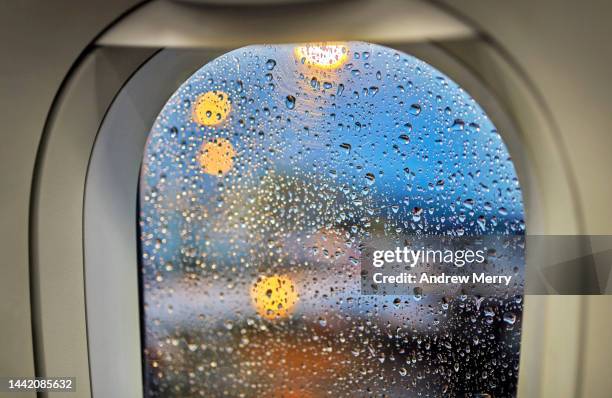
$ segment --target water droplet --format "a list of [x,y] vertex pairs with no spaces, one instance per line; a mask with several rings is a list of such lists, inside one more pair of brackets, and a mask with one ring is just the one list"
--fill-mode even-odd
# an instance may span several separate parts
[[373,185],[375,183],[375,179],[376,179],[374,174],[372,173],[366,173],[365,178],[367,182],[369,185]]
[[454,131],[463,131],[465,126],[465,122],[463,120],[459,119],[455,119],[451,127],[451,130]]
[[268,59],[268,61],[266,63],[266,69],[269,70],[273,70],[275,67],[277,63],[276,62],[274,59]]
[[341,96],[343,92],[345,87],[344,84],[339,84],[337,90],[337,96]]
[[510,312],[505,312],[503,315],[503,320],[506,324],[511,325],[513,325],[516,321],[516,316],[514,313]]
[[477,219],[477,223],[481,230],[484,231],[486,230],[486,219],[484,215],[480,215]]
[[420,207],[414,207],[412,210],[412,219],[414,222],[418,222],[421,220],[421,216],[423,212],[423,209]]
[[285,103],[286,107],[291,110],[295,109],[296,99],[294,96],[288,95],[286,98]]
[[319,83],[316,77],[312,77],[310,84],[313,89],[318,89],[319,87]]
[[474,200],[472,198],[468,198],[463,201],[463,205],[468,209],[473,209],[474,205]]
[[399,139],[403,140],[405,143],[409,143],[410,142],[410,138],[407,134],[403,134],[399,136]]
[[415,116],[419,115],[421,112],[421,106],[418,104],[412,104],[410,107],[410,113]]

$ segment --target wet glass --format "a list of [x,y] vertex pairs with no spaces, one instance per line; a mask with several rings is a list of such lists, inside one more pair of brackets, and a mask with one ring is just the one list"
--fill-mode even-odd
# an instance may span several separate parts
[[179,87],[158,115],[148,138],[141,170],[139,216],[144,339],[145,397],[507,397],[516,395],[523,296],[479,296],[460,294],[365,295],[360,290],[360,255],[364,242],[373,239],[393,241],[404,235],[520,235],[524,233],[522,196],[510,155],[493,123],[470,95],[437,69],[412,56],[374,44],[351,42],[286,45],[257,45],[234,50],[206,64]]

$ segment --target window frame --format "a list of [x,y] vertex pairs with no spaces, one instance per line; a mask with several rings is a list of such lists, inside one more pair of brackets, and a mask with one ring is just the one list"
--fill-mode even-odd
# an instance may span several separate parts
[[[104,48],[95,50],[71,78],[56,107],[46,131],[45,157],[37,174],[36,210],[33,215],[34,269],[36,274],[34,292],[38,307],[38,317],[44,318],[37,335],[46,346],[37,353],[38,360],[45,364],[46,372],[55,373],[62,368],[61,358],[73,353],[82,375],[79,380],[90,380],[92,396],[142,396],[140,313],[138,284],[137,183],[146,137],[155,118],[169,96],[188,76],[208,61],[232,49],[207,50]],[[504,58],[485,41],[477,38],[466,40],[499,69],[498,81],[474,74],[468,59],[473,49],[461,49],[461,44],[445,47],[434,43],[381,44],[415,56],[436,67],[461,85],[483,108],[498,128],[513,158],[523,191],[527,228],[530,233],[546,232],[554,222],[544,206],[541,181],[533,171],[535,154],[521,149],[529,147],[529,138],[524,135],[526,125],[539,126],[541,135],[551,135],[551,127],[528,85]],[[537,379],[544,362],[541,343],[549,332],[543,327],[545,311],[553,310],[548,297],[540,297],[526,302],[519,384],[519,392],[538,391],[543,381]],[[112,86],[108,87],[106,103],[101,105],[91,87],[102,89],[106,77],[105,73],[115,74]],[[563,313],[567,324],[579,324],[579,304],[567,306]],[[74,299],[62,302],[54,298],[55,289],[67,289]],[[581,329],[577,326],[564,331],[568,340],[578,341]],[[63,161],[76,148],[84,153],[75,163]],[[508,84],[514,84],[520,92],[504,98]],[[570,180],[559,166],[557,184]],[[71,240],[58,245],[58,230]],[[59,311],[75,314],[51,319]],[[578,361],[567,360],[567,366],[578,367]],[[60,278],[65,273],[72,275],[72,279]],[[516,96],[523,99],[523,104],[516,104]],[[575,225],[580,215],[572,213]],[[568,317],[575,318],[577,322],[567,322]],[[68,335],[62,335],[63,330],[72,330]],[[552,214],[561,210],[556,205]],[[559,160],[552,159],[551,164],[558,164]],[[70,169],[78,162],[78,170]],[[88,336],[84,343],[81,334]]]

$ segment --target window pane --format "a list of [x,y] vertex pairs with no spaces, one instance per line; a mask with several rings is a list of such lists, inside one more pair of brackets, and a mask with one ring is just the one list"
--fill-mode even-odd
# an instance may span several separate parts
[[480,297],[465,295],[419,294],[402,297],[361,295],[359,250],[368,239],[392,241],[405,234],[457,236],[524,233],[522,197],[511,158],[494,125],[474,99],[441,72],[414,57],[376,44],[352,42],[296,45],[258,45],[235,50],[203,66],[176,91],[159,114],[148,139],[140,180],[140,224],[145,336],[145,396],[260,397],[453,396],[506,397],[516,395],[522,297]]

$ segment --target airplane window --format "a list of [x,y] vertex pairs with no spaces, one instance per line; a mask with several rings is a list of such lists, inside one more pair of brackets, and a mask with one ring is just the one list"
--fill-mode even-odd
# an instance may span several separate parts
[[441,296],[418,291],[405,296],[362,295],[359,264],[361,244],[372,237],[390,241],[403,234],[430,236],[524,235],[522,196],[512,161],[496,127],[472,97],[440,71],[414,57],[380,45],[358,42],[287,45],[255,45],[232,51],[203,66],[179,87],[163,107],[150,132],[141,169],[139,215],[143,315],[145,396],[157,397],[465,397],[507,397],[516,395],[523,296],[483,297],[462,294]]

